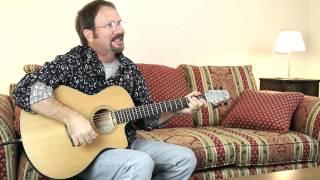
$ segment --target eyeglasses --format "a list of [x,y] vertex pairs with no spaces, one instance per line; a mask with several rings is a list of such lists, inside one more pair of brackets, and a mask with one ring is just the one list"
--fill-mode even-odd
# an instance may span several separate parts
[[115,31],[118,26],[122,27],[123,29],[123,24],[127,23],[122,21],[121,20],[117,22],[112,20],[113,21],[111,21],[105,25],[99,26],[95,26],[95,28],[107,28],[112,31]]

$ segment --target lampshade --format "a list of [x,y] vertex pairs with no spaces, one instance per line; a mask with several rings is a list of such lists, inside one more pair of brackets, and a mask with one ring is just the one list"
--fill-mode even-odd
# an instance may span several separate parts
[[305,46],[301,33],[298,31],[281,31],[278,36],[276,43],[276,45],[274,51],[278,53],[287,53],[294,52],[305,51],[306,50]]

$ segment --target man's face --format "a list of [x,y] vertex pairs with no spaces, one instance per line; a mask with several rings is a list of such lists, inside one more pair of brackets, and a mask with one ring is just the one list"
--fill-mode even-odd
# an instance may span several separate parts
[[102,6],[99,11],[95,19],[95,27],[93,31],[93,39],[91,44],[102,53],[107,53],[112,52],[110,53],[116,54],[122,52],[124,49],[124,44],[123,40],[124,36],[124,31],[123,27],[120,26],[121,19],[119,15],[116,10],[110,7],[106,6]]

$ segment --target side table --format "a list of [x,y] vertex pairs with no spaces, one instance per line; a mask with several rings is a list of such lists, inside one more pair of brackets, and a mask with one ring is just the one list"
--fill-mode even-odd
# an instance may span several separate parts
[[319,84],[320,80],[310,79],[290,78],[260,78],[260,90],[270,90],[288,92],[300,92],[305,94],[306,95],[315,96],[319,97]]

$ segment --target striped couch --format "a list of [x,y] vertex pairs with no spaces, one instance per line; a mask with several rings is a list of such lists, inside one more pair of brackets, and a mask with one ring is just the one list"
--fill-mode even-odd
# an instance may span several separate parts
[[[206,108],[193,115],[182,115],[174,118],[154,131],[138,131],[138,137],[151,140],[176,144],[187,147],[193,150],[198,160],[197,166],[191,178],[195,180],[206,179],[225,179],[233,177],[253,175],[285,170],[318,166],[319,162],[320,99],[316,97],[306,96],[294,112],[288,133],[282,133],[249,129],[222,127],[221,123],[244,91],[249,90],[258,91],[256,85],[251,66],[203,66],[181,65],[176,68],[151,64],[138,64],[145,78],[151,95],[155,102],[181,97],[194,90],[206,91],[220,86],[229,91],[231,98],[230,102],[217,108],[210,105]],[[48,179],[35,171],[31,164],[27,159],[21,147],[17,145],[0,146],[0,179]],[[19,137],[19,108],[14,107],[11,97],[6,95],[0,95],[0,143]],[[29,73],[41,67],[36,65],[27,65],[24,70]]]

